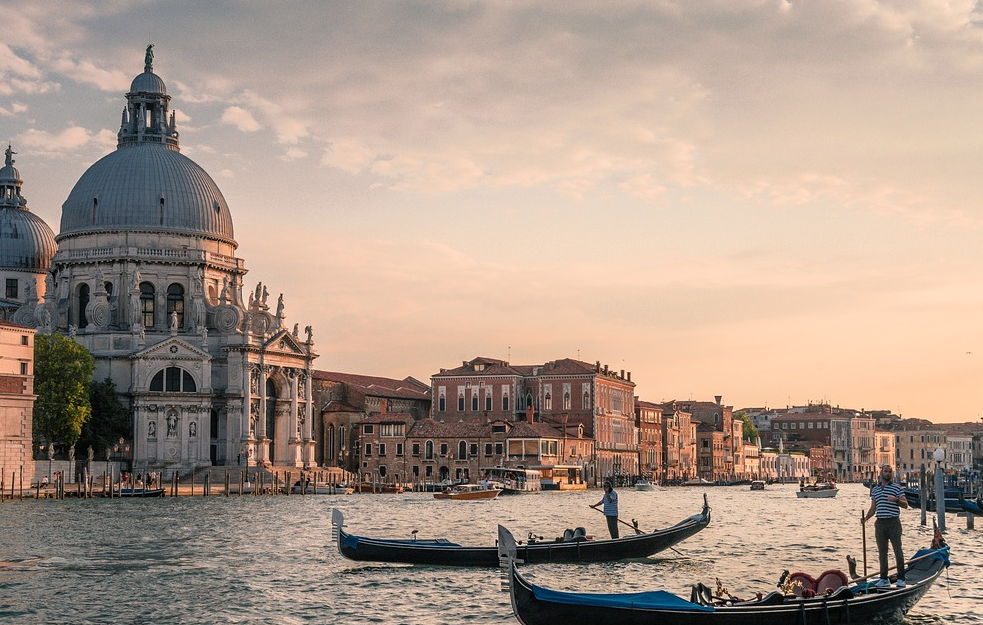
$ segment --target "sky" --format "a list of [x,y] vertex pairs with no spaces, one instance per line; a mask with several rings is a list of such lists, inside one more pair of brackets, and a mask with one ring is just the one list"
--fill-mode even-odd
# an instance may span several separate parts
[[29,207],[58,232],[62,203],[87,167],[114,148],[127,86],[142,71],[145,46],[154,43],[154,71],[165,81],[178,122],[182,151],[212,175],[229,203],[249,290],[260,280],[284,299],[288,324],[314,325],[318,369],[419,380],[480,355],[529,365],[570,357],[630,372],[643,401],[714,398],[736,408],[827,403],[943,422],[978,420],[983,412],[983,204],[983,80],[983,12],[974,2],[917,0],[500,1],[308,2],[0,0],[5,33],[0,49],[0,140],[13,144]]

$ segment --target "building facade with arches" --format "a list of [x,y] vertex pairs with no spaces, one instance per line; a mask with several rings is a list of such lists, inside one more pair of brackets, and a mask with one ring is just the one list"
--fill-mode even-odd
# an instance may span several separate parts
[[75,185],[63,205],[57,247],[32,321],[39,331],[65,333],[87,348],[97,361],[95,379],[111,378],[130,403],[133,417],[133,469],[189,469],[213,465],[304,467],[314,465],[314,415],[311,383],[315,356],[312,327],[287,326],[283,294],[272,305],[266,285],[244,292],[245,263],[238,255],[230,208],[215,182],[201,167],[180,152],[179,135],[164,81],[153,71],[153,54],[148,46],[144,71],[133,80],[125,98],[116,149],[89,167]]

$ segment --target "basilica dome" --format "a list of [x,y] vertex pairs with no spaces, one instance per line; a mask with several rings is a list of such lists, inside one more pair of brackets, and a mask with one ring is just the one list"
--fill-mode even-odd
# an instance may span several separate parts
[[233,241],[233,224],[227,203],[214,181],[200,166],[177,151],[160,144],[141,142],[121,146],[92,165],[80,178],[63,205],[59,240],[72,234],[99,231],[167,231],[193,234]]
[[117,149],[92,165],[80,178],[64,203],[58,241],[76,235],[106,232],[129,231],[177,233],[221,240],[235,245],[232,220],[227,203],[217,185],[204,169],[180,152],[174,114],[168,111],[170,98],[162,79],[153,72],[151,53],[149,47],[145,70],[134,79],[126,96],[127,103],[122,115]]
[[12,150],[8,145],[4,167],[0,168],[0,269],[12,269],[47,270],[56,251],[54,234],[45,222],[28,210],[26,198],[21,195],[22,180],[17,169],[13,167]]

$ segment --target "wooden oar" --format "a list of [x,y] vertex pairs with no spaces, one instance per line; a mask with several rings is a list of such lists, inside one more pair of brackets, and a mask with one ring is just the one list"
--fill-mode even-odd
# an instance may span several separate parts
[[[640,534],[644,533],[639,529],[637,520],[632,519],[632,523],[629,523],[618,518],[617,517],[618,522],[630,527],[634,530],[636,534]],[[670,549],[679,555],[685,557],[682,553],[673,547],[670,546],[669,549]],[[603,514],[603,510],[598,509],[593,505],[589,505],[589,507]]]
[[868,573],[867,560],[866,526],[865,512],[861,509],[862,540],[863,542],[863,559],[864,573],[865,577]]
[[[620,519],[616,517],[618,522],[632,528],[636,534],[642,534],[643,532],[638,528],[638,524],[637,520],[632,519],[632,523],[629,523]],[[590,505],[589,507],[603,514],[603,510],[599,509],[593,505]]]
[[[879,577],[881,573],[875,573],[861,577],[856,573],[856,559],[851,556],[847,556],[848,564],[850,572],[851,581],[856,582],[861,582],[875,577]],[[913,563],[937,554],[943,549],[937,549],[910,560],[905,563],[905,567],[909,566]],[[898,568],[896,565],[888,568],[888,572],[894,571]]]

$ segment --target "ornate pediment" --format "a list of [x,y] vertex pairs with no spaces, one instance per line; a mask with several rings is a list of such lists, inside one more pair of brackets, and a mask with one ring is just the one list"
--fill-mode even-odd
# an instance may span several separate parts
[[177,337],[170,337],[158,343],[132,355],[131,359],[146,360],[211,360],[211,355]]
[[284,328],[273,334],[263,345],[264,350],[268,352],[276,352],[304,356],[308,355],[305,345]]

